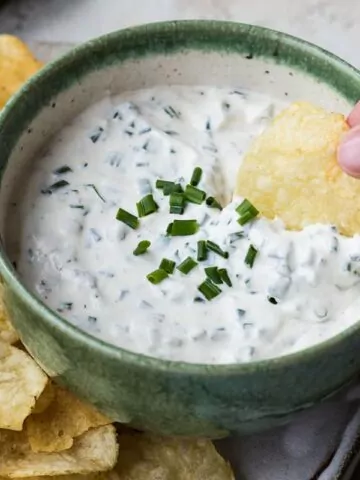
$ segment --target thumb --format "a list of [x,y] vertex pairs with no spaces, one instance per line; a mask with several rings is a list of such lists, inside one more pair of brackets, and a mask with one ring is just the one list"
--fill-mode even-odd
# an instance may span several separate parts
[[[360,179],[360,107],[358,110],[359,118],[359,122],[356,127],[352,128],[349,132],[344,135],[338,147],[337,156],[338,162],[342,170],[349,175]],[[360,106],[360,104],[356,104]]]

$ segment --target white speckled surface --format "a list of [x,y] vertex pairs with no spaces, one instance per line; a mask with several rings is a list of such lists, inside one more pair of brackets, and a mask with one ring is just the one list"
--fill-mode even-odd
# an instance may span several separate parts
[[[36,49],[37,54],[45,61],[66,51],[72,43],[77,43],[113,30],[140,23],[177,19],[202,18],[242,21],[277,29],[306,39],[334,52],[360,69],[360,26],[360,1],[354,0],[162,0],[8,0],[0,9],[0,32],[12,33],[21,37]],[[265,434],[243,439],[226,441],[219,446],[232,460],[240,479],[253,480],[312,480],[328,462],[341,438],[343,429],[359,403],[359,395],[354,395],[351,402],[343,398],[300,415],[292,425]],[[358,414],[349,425],[350,430],[342,441],[342,445],[327,471],[320,478],[324,480],[335,480],[335,471],[342,462],[358,434],[360,421]],[[353,479],[360,479],[360,471]],[[58,44],[52,46],[48,42]]]
[[233,20],[257,24],[281,30],[302,37],[336,53],[355,65],[360,67],[359,47],[360,43],[360,2],[355,0],[184,0],[8,0],[0,14],[0,29],[18,34],[27,40],[80,42],[113,30],[139,23],[173,19],[202,18]]

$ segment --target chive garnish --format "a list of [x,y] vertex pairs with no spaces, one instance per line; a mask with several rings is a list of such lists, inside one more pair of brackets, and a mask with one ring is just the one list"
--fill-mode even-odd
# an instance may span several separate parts
[[138,228],[139,224],[139,222],[138,218],[125,210],[121,208],[119,208],[116,217],[116,219],[124,223],[130,227],[130,228],[134,229]]
[[53,174],[57,175],[61,175],[66,173],[74,171],[67,165],[64,165],[58,168],[53,171]]
[[171,235],[172,232],[173,222],[171,223],[167,226],[166,233],[167,236]]
[[170,213],[173,214],[183,214],[184,212],[185,207],[186,203],[185,197],[183,193],[176,192],[172,192],[170,195]]
[[149,281],[151,283],[155,285],[160,283],[168,277],[168,273],[165,270],[159,269],[156,270],[148,274],[146,277]]
[[172,193],[176,193],[174,192],[180,193],[184,192],[183,191],[181,184],[172,182],[172,184],[165,185],[163,189],[163,194],[166,196],[170,195]]
[[159,207],[158,206],[155,201],[152,194],[148,194],[139,201],[136,205],[139,217],[143,217],[153,213],[157,211]]
[[246,265],[247,265],[251,268],[253,267],[258,251],[253,245],[250,245],[244,260]]
[[259,213],[259,212],[252,204],[249,200],[245,199],[244,199],[242,203],[236,208],[236,211],[239,215],[238,223],[241,225],[244,225],[255,218]]
[[221,210],[222,210],[222,206],[221,205],[214,197],[211,196],[206,199],[206,205],[210,207],[211,208],[215,208]]
[[200,204],[204,201],[206,196],[206,192],[203,191],[192,185],[188,184],[185,189],[185,196],[188,201],[192,203],[199,204]]
[[225,283],[230,287],[232,287],[232,283],[230,278],[229,276],[226,268],[220,268],[218,271],[219,274],[224,283]]
[[221,249],[216,243],[209,240],[206,243],[206,245],[207,249],[212,251],[222,257],[226,259],[229,257],[229,253]]
[[69,184],[70,183],[65,180],[59,180],[45,189],[43,189],[42,188],[41,193],[46,195],[50,195],[54,192],[69,185]]
[[104,197],[100,194],[98,190],[94,184],[88,184],[85,186],[91,187],[95,192],[100,199],[105,203],[106,203],[106,201]]
[[199,264],[191,257],[187,257],[181,264],[177,266],[177,269],[182,273],[186,275]]
[[203,282],[203,283],[198,286],[198,290],[202,293],[207,300],[211,300],[217,296],[221,293],[221,289],[216,285],[208,278]]
[[176,264],[174,261],[164,258],[163,258],[158,269],[163,270],[168,274],[172,274],[174,271]]
[[200,167],[196,167],[193,172],[192,175],[190,182],[191,185],[193,186],[197,186],[199,183],[201,179],[202,175],[202,170]]
[[205,273],[210,280],[214,283],[217,284],[221,284],[223,283],[222,279],[218,270],[218,267],[214,266],[211,266],[204,269]]
[[143,254],[147,251],[151,244],[151,242],[147,240],[143,240],[142,242],[141,240],[135,249],[134,248],[133,255],[138,256]]
[[172,185],[176,184],[174,182],[161,179],[157,179],[159,180],[156,180],[155,187],[158,189],[162,189],[166,186]]
[[194,234],[198,231],[199,227],[197,220],[175,220],[172,222],[172,226],[170,232],[166,232],[169,233],[173,236],[183,236],[192,235]]
[[208,251],[207,252],[206,241],[204,240],[199,240],[197,244],[197,260],[199,261],[203,261],[207,259]]

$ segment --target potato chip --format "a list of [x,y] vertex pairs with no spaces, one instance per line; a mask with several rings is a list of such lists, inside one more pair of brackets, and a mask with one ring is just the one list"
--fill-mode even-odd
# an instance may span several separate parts
[[28,418],[25,425],[31,447],[34,452],[54,452],[69,449],[73,444],[75,438],[92,428],[109,424],[112,421],[100,413],[92,406],[83,402],[69,392],[58,386],[54,386],[54,399],[42,413],[35,413]]
[[119,446],[120,454],[115,471],[119,480],[233,480],[234,476],[229,465],[217,452],[211,441],[200,439],[165,438],[148,434],[136,433],[124,433],[119,435]]
[[0,430],[0,476],[11,478],[21,478],[39,476],[45,476],[66,475],[75,473],[84,474],[109,470],[113,468],[117,460],[118,450],[115,427],[108,425],[90,430],[75,440],[73,446],[68,450],[62,452],[46,453],[36,453],[32,451],[25,432],[14,432],[7,430]]
[[299,102],[291,105],[276,117],[271,125],[256,139],[245,157],[240,169],[235,193],[247,198],[260,210],[261,214],[269,218],[280,217],[288,229],[298,230],[309,224],[322,223],[335,225],[342,234],[353,235],[360,232],[360,210],[358,206],[360,195],[360,182],[342,172],[337,162],[336,153],[339,142],[342,136],[348,129],[345,119],[342,115],[328,112],[309,103]]
[[4,35],[0,35],[0,109],[4,106],[7,101],[22,85],[28,78],[41,68],[42,64],[36,60],[26,45],[19,39],[10,35],[2,34]]
[[49,380],[45,388],[37,400],[35,405],[31,413],[32,415],[44,412],[50,405],[54,400],[55,396],[55,387]]
[[46,375],[28,354],[4,342],[0,342],[0,428],[4,428],[14,430],[21,430],[25,419],[31,412],[35,404],[36,399],[40,396],[46,385],[48,380]]
[[0,339],[8,343],[12,344],[16,343],[19,339],[17,333],[13,327],[11,323],[5,306],[3,300],[3,285],[0,281]]

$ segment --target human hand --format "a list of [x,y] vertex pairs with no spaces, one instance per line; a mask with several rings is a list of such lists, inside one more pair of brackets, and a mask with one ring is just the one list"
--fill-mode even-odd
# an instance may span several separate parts
[[360,102],[359,100],[349,115],[347,119],[350,129],[344,136],[338,148],[337,156],[339,165],[344,172],[353,177],[360,179]]

